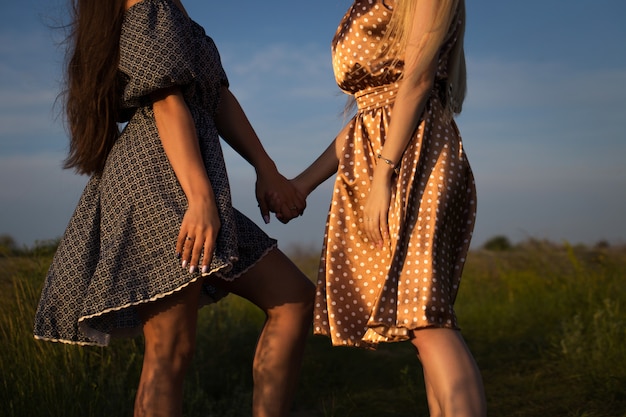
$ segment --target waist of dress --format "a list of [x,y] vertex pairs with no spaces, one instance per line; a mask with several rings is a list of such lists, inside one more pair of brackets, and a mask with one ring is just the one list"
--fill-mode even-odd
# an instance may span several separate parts
[[399,87],[399,83],[389,84],[380,86],[370,87],[360,91],[354,94],[358,110],[360,112],[382,107],[393,104],[395,100]]

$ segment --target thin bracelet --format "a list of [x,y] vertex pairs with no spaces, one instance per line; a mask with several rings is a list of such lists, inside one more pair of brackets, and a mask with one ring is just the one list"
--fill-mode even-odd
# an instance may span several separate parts
[[380,159],[387,164],[390,165],[395,173],[395,174],[399,174],[399,166],[397,166],[394,162],[389,159],[385,158],[379,153],[377,155],[378,160],[379,159]]

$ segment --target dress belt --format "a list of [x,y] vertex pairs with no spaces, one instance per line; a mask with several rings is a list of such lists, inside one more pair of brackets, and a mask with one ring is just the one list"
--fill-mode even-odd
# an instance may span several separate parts
[[399,85],[398,83],[394,83],[385,85],[367,88],[354,94],[358,110],[360,112],[382,107],[393,104],[395,100],[398,91]]

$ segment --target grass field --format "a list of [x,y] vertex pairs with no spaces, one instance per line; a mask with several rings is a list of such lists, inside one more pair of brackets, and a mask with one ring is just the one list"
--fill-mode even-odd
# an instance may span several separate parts
[[[485,382],[489,416],[524,417],[546,416],[595,417],[626,417],[626,247],[584,248],[531,240],[504,251],[475,250],[470,254],[456,308],[464,335],[477,360]],[[133,400],[141,364],[142,339],[115,340],[109,348],[80,347],[36,341],[32,337],[32,321],[42,281],[51,258],[49,246],[16,252],[0,251],[0,414],[7,417],[26,416],[131,416]],[[376,352],[330,347],[327,338],[310,337],[293,415],[300,417],[334,416],[345,417],[428,416],[420,366],[408,343],[383,345]],[[185,416],[250,416],[251,378],[250,372],[253,349],[263,316],[253,305],[231,295],[221,302],[201,310],[198,350],[186,384]],[[290,256],[312,279],[317,268],[317,252],[295,249]]]

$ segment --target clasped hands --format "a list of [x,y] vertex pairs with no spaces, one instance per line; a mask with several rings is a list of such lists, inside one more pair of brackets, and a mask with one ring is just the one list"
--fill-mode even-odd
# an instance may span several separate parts
[[302,215],[306,206],[306,198],[308,194],[295,179],[289,180],[277,171],[272,172],[272,170],[257,174],[256,189],[256,196],[265,224],[269,223],[269,219],[270,212],[276,214],[276,219],[282,223],[287,224],[293,219]]
[[277,181],[273,182],[271,187],[263,187],[258,179],[257,182],[257,199],[261,213],[266,224],[269,223],[269,213],[274,213],[276,218],[281,222],[285,224],[293,219],[302,215],[306,207],[306,195],[303,191],[299,190],[293,180],[291,181],[284,179],[284,181]]

